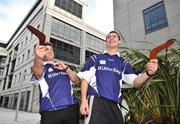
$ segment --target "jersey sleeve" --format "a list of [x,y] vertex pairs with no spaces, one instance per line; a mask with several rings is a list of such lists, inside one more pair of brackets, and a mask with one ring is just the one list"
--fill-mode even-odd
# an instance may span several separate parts
[[80,71],[77,75],[82,79],[84,79],[88,82],[90,82],[90,81],[92,77],[95,73],[95,64],[96,56],[94,55],[95,56],[91,56],[87,61],[83,67],[82,67]]
[[138,75],[133,68],[127,61],[125,64],[123,73],[122,77],[123,81],[127,83],[128,84],[133,86],[133,83],[135,79]]
[[38,85],[44,77],[45,71],[46,73],[46,67],[44,66],[43,72],[42,76],[38,79],[35,77],[33,73],[31,75],[29,79],[31,81],[29,82],[35,85]]

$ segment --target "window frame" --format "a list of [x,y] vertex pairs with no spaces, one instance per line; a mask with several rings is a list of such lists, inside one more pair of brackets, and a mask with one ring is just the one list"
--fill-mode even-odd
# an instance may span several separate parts
[[[143,11],[144,26],[145,30],[145,34],[148,34],[164,28],[167,27],[168,27],[168,23],[166,11],[164,1],[161,1],[152,6],[144,10]],[[161,16],[161,17],[159,16],[160,14]]]

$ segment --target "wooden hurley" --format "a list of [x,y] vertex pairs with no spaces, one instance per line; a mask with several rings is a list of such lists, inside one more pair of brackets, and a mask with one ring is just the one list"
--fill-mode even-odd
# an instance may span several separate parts
[[152,49],[150,53],[150,59],[156,59],[157,58],[157,54],[162,50],[169,47],[170,46],[176,41],[175,39],[171,39],[162,44]]
[[46,38],[45,34],[41,32],[32,26],[30,25],[27,26],[28,30],[29,30],[36,36],[38,37],[39,41],[39,45],[45,45],[45,42]]

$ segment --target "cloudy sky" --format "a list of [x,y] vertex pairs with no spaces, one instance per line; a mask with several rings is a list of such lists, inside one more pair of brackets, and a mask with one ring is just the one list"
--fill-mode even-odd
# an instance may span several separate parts
[[[26,15],[29,11],[31,7],[32,7],[36,0],[0,0],[0,41],[2,41],[7,42]],[[93,27],[95,27],[99,30],[105,33],[107,33],[112,30],[113,30],[113,15],[112,0],[86,0],[87,5],[85,8],[85,13],[84,18],[85,16],[85,22]]]

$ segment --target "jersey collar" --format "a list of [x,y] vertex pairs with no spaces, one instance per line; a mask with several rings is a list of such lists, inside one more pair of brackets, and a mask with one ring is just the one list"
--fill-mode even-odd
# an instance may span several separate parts
[[[119,56],[120,58],[120,55],[118,51],[115,55]],[[109,54],[106,49],[103,53],[105,53]]]

